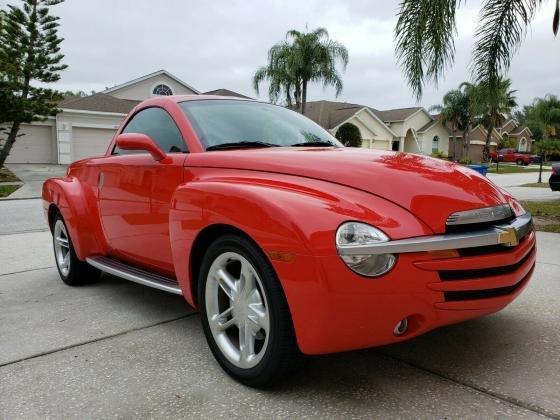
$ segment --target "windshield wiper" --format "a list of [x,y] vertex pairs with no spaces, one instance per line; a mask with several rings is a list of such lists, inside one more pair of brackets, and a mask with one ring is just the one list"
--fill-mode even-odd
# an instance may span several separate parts
[[308,141],[310,142],[305,142],[293,144],[292,143],[291,147],[326,147],[324,146],[331,147],[335,147],[336,145],[330,142],[326,141]]
[[231,142],[214,145],[207,147],[205,151],[220,150],[231,149],[244,148],[248,148],[271,147],[277,147],[280,145],[259,141],[239,141],[237,142]]

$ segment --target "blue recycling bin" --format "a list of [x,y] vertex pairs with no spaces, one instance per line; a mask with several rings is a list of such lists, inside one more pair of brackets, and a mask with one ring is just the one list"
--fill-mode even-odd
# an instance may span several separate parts
[[476,171],[480,173],[481,175],[486,176],[488,170],[488,166],[482,165],[468,164],[470,165],[464,165],[467,167]]

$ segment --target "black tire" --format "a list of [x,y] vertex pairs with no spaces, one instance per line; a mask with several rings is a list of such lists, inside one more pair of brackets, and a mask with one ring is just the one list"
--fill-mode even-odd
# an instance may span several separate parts
[[[60,277],[65,284],[72,286],[78,286],[93,283],[99,279],[101,272],[96,268],[88,264],[87,262],[79,260],[75,252],[72,241],[63,218],[61,214],[58,212],[53,221],[53,248],[55,256],[55,261]],[[68,249],[67,251],[69,263],[67,269],[61,267],[57,254],[57,246],[56,229],[57,223],[61,223],[64,227],[64,232],[67,238]]]
[[[293,325],[288,305],[280,283],[272,266],[262,251],[251,241],[241,236],[233,235],[229,235],[219,238],[211,244],[203,258],[198,281],[198,301],[203,329],[209,346],[215,358],[225,372],[238,381],[248,386],[255,387],[263,387],[282,380],[296,369],[301,366],[304,359],[297,346]],[[209,271],[214,261],[223,254],[230,252],[237,253],[246,259],[252,266],[260,279],[268,308],[270,327],[267,346],[259,362],[254,367],[246,368],[241,368],[230,362],[217,344],[214,337],[209,323],[206,305],[206,287]]]
[[521,159],[517,159],[516,162],[516,164],[520,166],[523,165],[524,165],[524,161]]

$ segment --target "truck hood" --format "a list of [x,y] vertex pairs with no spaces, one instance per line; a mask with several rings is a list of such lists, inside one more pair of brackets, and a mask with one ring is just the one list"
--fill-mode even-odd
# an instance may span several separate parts
[[463,166],[442,160],[413,154],[349,148],[276,148],[217,151],[190,154],[185,163],[189,167],[207,167],[250,170],[285,174],[322,180],[362,190],[390,201],[410,211],[437,233],[444,232],[447,217],[454,212],[493,206],[507,202],[498,187],[474,171]]

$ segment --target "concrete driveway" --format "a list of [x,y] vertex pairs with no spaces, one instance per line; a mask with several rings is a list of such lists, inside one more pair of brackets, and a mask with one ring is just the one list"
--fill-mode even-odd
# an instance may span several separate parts
[[39,164],[6,164],[5,166],[20,179],[24,182],[24,185],[5,199],[37,198],[42,196],[42,185],[45,180],[51,177],[65,176],[67,165]]
[[[0,419],[69,418],[323,418],[560,418],[560,305],[560,265],[558,258],[559,234],[537,233],[539,253],[534,278],[520,298],[500,313],[477,320],[440,329],[406,343],[382,348],[312,358],[306,368],[288,382],[267,390],[254,390],[238,384],[225,375],[213,359],[203,337],[198,316],[180,297],[107,276],[95,285],[73,288],[62,283],[54,266],[49,232],[35,230],[45,225],[39,211],[29,219],[25,233],[13,228],[0,234]],[[34,205],[40,205],[40,200],[24,200]]]

